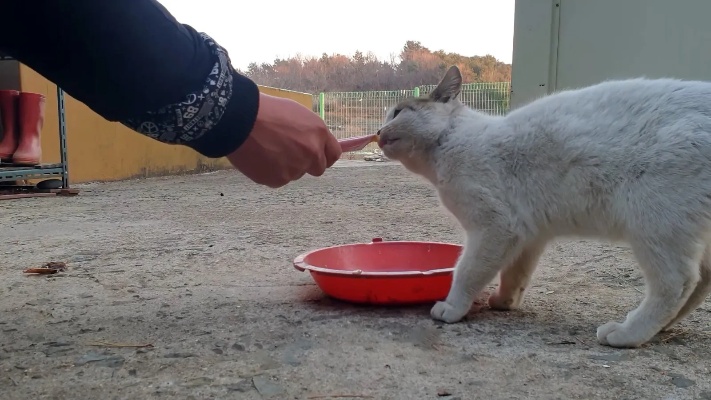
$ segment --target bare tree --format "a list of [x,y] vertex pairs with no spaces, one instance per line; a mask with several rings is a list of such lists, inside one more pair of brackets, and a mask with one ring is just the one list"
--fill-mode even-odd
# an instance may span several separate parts
[[399,53],[391,53],[388,61],[381,61],[371,52],[356,51],[351,57],[341,54],[328,55],[324,53],[319,57],[306,57],[301,54],[285,59],[278,58],[272,63],[251,63],[244,73],[259,84],[312,93],[327,91],[401,90],[421,85],[435,84],[449,65],[458,65],[462,72],[465,83],[476,82],[510,81],[511,65],[501,62],[491,55],[479,56],[468,56],[440,51],[432,51],[417,41],[407,41]]

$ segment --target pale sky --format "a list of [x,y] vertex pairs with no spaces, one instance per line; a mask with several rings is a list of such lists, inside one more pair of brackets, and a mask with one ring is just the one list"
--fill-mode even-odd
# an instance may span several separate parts
[[234,67],[245,68],[251,62],[272,62],[276,57],[287,58],[300,53],[305,56],[319,56],[323,53],[352,55],[356,50],[371,51],[381,60],[389,60],[391,53],[398,54],[407,40],[419,41],[432,50],[443,50],[469,56],[490,54],[507,63],[511,63],[515,0],[453,0],[433,1],[418,0],[357,0],[350,2],[318,0],[255,0],[251,1],[229,0],[159,0],[178,20],[210,35],[228,51]]

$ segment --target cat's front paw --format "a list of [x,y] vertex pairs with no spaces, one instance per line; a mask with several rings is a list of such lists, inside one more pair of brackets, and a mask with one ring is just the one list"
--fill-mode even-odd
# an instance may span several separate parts
[[598,327],[597,332],[597,337],[600,344],[618,348],[636,348],[647,342],[651,338],[641,334],[640,330],[630,329],[623,323],[611,321]]
[[436,320],[442,321],[448,323],[453,323],[458,322],[467,314],[469,310],[462,307],[455,307],[444,301],[440,301],[435,304],[431,310],[431,316]]

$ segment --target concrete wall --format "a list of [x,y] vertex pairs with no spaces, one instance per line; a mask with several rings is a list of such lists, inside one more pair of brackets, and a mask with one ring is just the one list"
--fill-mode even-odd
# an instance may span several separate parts
[[512,82],[512,107],[517,107],[545,94],[561,89],[585,86],[609,79],[636,77],[640,76],[711,80],[711,24],[707,23],[711,11],[711,1],[704,0],[555,0],[516,0]]
[[[70,182],[75,183],[91,181],[110,181],[138,177],[143,177],[229,168],[230,166],[226,159],[209,159],[184,146],[167,145],[145,137],[130,130],[117,123],[108,122],[83,104],[65,93],[65,102],[67,130],[68,163]],[[58,116],[57,111],[56,86],[27,66],[20,64],[19,69],[20,88],[24,91],[42,93],[47,96],[45,125],[42,134],[43,163],[59,162]],[[292,99],[311,109],[312,105],[312,95],[267,87],[260,87],[261,91],[268,94]]]

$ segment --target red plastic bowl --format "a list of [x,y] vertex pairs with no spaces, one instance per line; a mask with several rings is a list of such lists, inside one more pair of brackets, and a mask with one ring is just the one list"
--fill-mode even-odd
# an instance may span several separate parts
[[341,300],[358,303],[381,304],[410,304],[432,302],[445,299],[451,286],[453,269],[463,247],[449,243],[397,241],[386,242],[377,237],[370,243],[350,244],[315,250],[298,256],[294,261],[294,267],[301,271],[309,271],[316,283],[325,294]]

